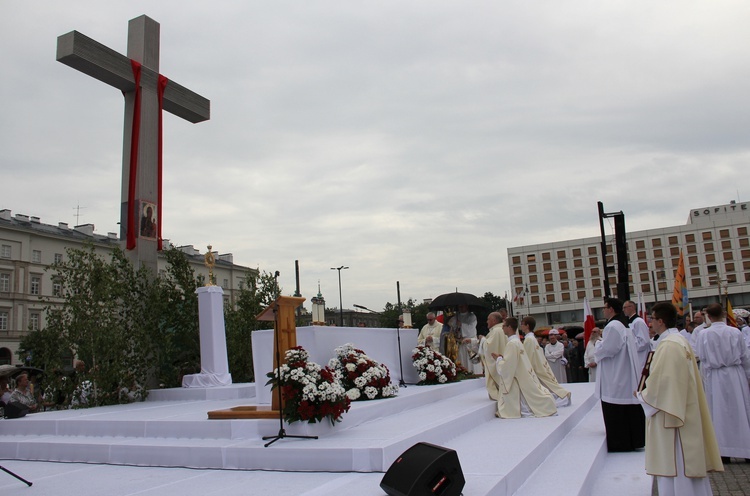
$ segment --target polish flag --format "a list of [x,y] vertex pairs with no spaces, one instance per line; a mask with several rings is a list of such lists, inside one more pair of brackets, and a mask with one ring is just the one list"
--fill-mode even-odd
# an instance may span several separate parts
[[595,321],[588,299],[584,297],[584,347],[588,344],[592,330],[595,328]]

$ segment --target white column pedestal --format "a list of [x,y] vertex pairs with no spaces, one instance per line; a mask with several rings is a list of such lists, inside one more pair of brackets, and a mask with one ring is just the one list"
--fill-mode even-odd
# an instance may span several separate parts
[[183,376],[182,386],[187,388],[228,386],[232,384],[232,378],[229,372],[223,309],[223,289],[218,286],[206,286],[197,289],[199,305],[200,345],[201,357],[201,373]]

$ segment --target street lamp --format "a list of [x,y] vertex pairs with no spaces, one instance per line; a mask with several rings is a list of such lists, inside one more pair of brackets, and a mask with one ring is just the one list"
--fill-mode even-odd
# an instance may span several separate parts
[[338,272],[339,291],[340,299],[340,326],[343,327],[343,305],[342,300],[341,277],[341,270],[349,269],[349,267],[347,266],[342,266],[335,268],[331,268],[331,270],[337,270]]

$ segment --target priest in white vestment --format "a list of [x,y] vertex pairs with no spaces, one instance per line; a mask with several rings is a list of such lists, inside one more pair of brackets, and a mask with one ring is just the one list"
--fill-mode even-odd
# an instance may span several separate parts
[[502,326],[502,318],[500,312],[491,312],[487,318],[487,323],[489,331],[487,335],[479,341],[478,352],[484,369],[486,388],[490,399],[497,402],[499,395],[498,390],[500,381],[493,355],[504,355],[508,337],[504,334]]
[[628,319],[629,324],[628,326],[635,338],[636,347],[638,354],[639,361],[638,365],[641,370],[645,364],[648,355],[651,350],[651,344],[648,325],[638,314],[636,305],[633,301],[629,300],[623,304],[623,312]]
[[707,401],[713,422],[721,456],[727,463],[730,457],[750,459],[750,387],[747,383],[750,379],[750,355],[741,332],[736,328],[729,326],[724,322],[726,313],[720,304],[715,303],[706,307],[706,316],[710,322],[710,326],[703,330],[695,343],[696,352],[701,358],[700,370]]
[[564,357],[565,346],[559,340],[559,332],[556,328],[549,331],[549,344],[544,349],[544,354],[549,366],[558,382],[559,383],[567,383],[567,373],[566,369],[567,361]]
[[642,408],[634,395],[641,375],[635,341],[633,334],[623,323],[628,321],[622,312],[622,302],[615,298],[606,298],[603,312],[608,321],[603,331],[602,339],[595,344],[595,356],[597,364],[597,377],[595,393],[601,400],[607,440],[607,448],[609,452],[622,452],[633,451],[643,447],[645,442],[645,420]]
[[712,494],[707,472],[724,471],[696,361],[690,344],[674,329],[677,319],[676,308],[669,302],[659,302],[652,309],[651,326],[660,335],[645,387],[638,395],[647,418],[646,451],[646,472],[656,477],[659,496],[707,496]]
[[[571,393],[560,385],[555,377],[543,352],[537,341],[533,331],[535,327],[536,323],[533,317],[528,316],[521,320],[520,327],[521,331],[524,335],[523,345],[526,355],[530,362],[534,371],[542,385],[553,394],[557,408],[568,406],[571,404]],[[514,329],[518,326],[518,321],[514,318],[508,318],[505,322]]]
[[597,365],[595,357],[595,343],[601,339],[601,329],[595,327],[591,332],[591,336],[586,346],[584,356],[584,366],[588,371],[589,382],[596,383],[596,377]]
[[493,354],[496,361],[496,368],[499,378],[499,395],[496,414],[499,418],[544,417],[554,415],[558,412],[552,394],[541,385],[526,355],[517,333],[507,323],[503,325],[503,330],[508,339],[504,355]]
[[458,341],[458,360],[461,366],[471,373],[477,373],[477,370],[481,368],[481,364],[475,364],[470,361],[470,349],[472,345],[477,342],[477,319],[474,313],[469,311],[468,306],[462,304],[458,309],[458,313],[450,319],[449,324],[452,330],[460,331],[460,338]]
[[422,328],[418,336],[417,343],[419,345],[426,345],[434,351],[439,351],[440,343],[440,336],[443,328],[443,324],[437,321],[434,312],[430,312],[426,315],[427,323]]

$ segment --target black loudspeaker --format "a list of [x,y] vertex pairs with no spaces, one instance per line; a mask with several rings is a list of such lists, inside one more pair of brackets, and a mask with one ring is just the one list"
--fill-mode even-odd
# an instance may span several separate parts
[[457,454],[454,450],[427,443],[420,442],[414,445],[399,456],[390,467],[381,481],[380,486],[389,496],[421,496],[425,495],[452,496],[459,496],[465,484],[465,480]]

